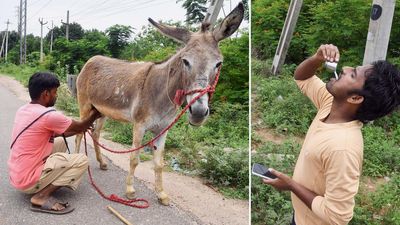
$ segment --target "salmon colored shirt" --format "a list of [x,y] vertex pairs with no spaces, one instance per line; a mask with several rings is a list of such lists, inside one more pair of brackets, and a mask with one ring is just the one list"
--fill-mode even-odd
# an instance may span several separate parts
[[[54,140],[54,136],[64,133],[66,129],[67,129],[73,121],[59,112],[54,111],[46,114],[38,120],[20,135],[11,150],[8,163],[10,183],[17,189],[23,190],[32,186],[39,180],[46,158],[51,154]],[[39,104],[27,104],[18,109],[15,118],[11,142],[12,143],[18,134],[33,121],[46,111],[50,110],[52,108],[47,108]]]
[[363,158],[363,140],[361,131],[362,123],[358,120],[345,123],[328,124],[321,121],[329,115],[332,105],[333,97],[327,90],[325,84],[318,77],[314,76],[306,80],[301,81],[296,80],[297,85],[304,94],[308,96],[318,110],[317,114],[309,128],[296,164],[293,176],[294,180],[317,194],[312,203],[312,211],[294,194],[291,192],[292,202],[295,212],[295,221],[297,225],[346,225],[352,219],[355,202],[354,198],[358,190]]

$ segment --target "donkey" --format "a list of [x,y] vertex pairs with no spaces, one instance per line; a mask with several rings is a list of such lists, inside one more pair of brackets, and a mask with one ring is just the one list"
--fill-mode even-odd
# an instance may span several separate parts
[[[237,7],[219,24],[212,30],[209,24],[203,23],[200,31],[193,33],[185,29],[172,27],[158,23],[149,18],[149,22],[163,34],[186,45],[174,55],[162,63],[146,62],[129,62],[102,56],[95,56],[88,60],[82,69],[77,79],[77,95],[81,119],[88,117],[90,111],[94,106],[103,116],[97,120],[93,133],[93,138],[98,140],[106,117],[116,120],[133,123],[133,140],[132,147],[140,146],[145,132],[149,131],[157,135],[174,120],[179,106],[173,102],[177,90],[183,90],[187,91],[206,88],[207,85],[212,85],[216,74],[222,62],[222,56],[218,47],[218,42],[234,33],[238,28],[243,18],[244,12],[243,4],[239,3]],[[154,142],[153,158],[155,175],[155,190],[159,201],[164,205],[169,205],[169,198],[163,189],[162,178],[162,169],[164,165],[163,156],[167,132]],[[188,119],[190,124],[197,126],[201,125],[209,115],[209,94],[205,94],[193,103],[188,111]],[[130,169],[126,181],[126,196],[131,199],[135,197],[135,190],[133,186],[135,169],[139,163],[139,151],[133,151],[130,156]],[[107,169],[107,165],[101,157],[99,146],[94,142],[96,157],[102,169]],[[79,151],[83,133],[75,137],[76,151]],[[186,103],[190,102],[200,93],[194,93],[185,96]]]

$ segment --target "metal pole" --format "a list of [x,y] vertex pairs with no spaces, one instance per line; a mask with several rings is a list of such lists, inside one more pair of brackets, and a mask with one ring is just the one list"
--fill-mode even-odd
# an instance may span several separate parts
[[25,65],[26,61],[27,46],[26,44],[27,40],[26,42],[26,33],[27,17],[27,0],[24,0],[24,28],[23,26],[24,32],[24,41],[23,58],[23,62]]
[[49,22],[45,22],[44,24],[43,19],[44,18],[40,19],[39,18],[39,22],[41,25],[41,35],[40,50],[40,61],[42,64],[43,60],[43,25],[47,24]]
[[279,73],[282,66],[285,60],[286,56],[290,43],[294,30],[296,26],[297,20],[299,16],[303,0],[291,0],[291,1],[288,12],[286,17],[284,26],[282,31],[281,34],[278,46],[275,53],[272,66],[272,72],[275,76]]
[[373,0],[368,33],[367,38],[366,45],[363,62],[363,65],[371,63],[378,60],[385,60],[387,52],[389,42],[392,23],[394,13],[395,5],[396,0]]
[[216,22],[218,15],[221,9],[223,4],[223,0],[212,0],[209,7],[207,11],[207,13],[203,21],[203,22],[207,22],[211,24],[212,25]]
[[66,26],[66,38],[68,42],[69,38],[69,10],[67,10],[67,21],[65,24],[62,19],[61,22],[61,23]]
[[67,10],[67,18],[66,33],[66,39],[69,40],[69,10]]
[[23,39],[22,22],[22,13],[23,5],[22,7],[23,1],[24,0],[20,0],[19,15],[19,24],[18,29],[19,27],[20,44],[20,64],[23,64]]
[[10,23],[8,19],[7,21],[6,25],[7,23],[6,34],[6,38],[5,53],[5,62],[7,62],[8,48],[8,28]]
[[50,39],[50,54],[52,52],[53,38],[53,30],[54,26],[53,25],[53,20],[52,23],[51,29],[49,28],[48,28],[50,31],[50,36],[51,34]]

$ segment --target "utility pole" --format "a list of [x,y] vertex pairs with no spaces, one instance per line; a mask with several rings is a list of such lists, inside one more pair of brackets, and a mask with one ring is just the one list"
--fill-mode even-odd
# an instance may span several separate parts
[[297,20],[299,16],[303,0],[291,0],[291,1],[285,21],[283,29],[281,33],[281,34],[278,46],[275,53],[272,66],[272,72],[275,76],[279,73],[282,66],[285,60],[290,43],[294,30],[296,26]]
[[19,24],[18,29],[19,27],[20,43],[20,64],[25,64],[26,62],[26,26],[27,18],[26,20],[27,14],[27,0],[20,0],[19,17]]
[[50,31],[50,36],[51,34],[50,39],[50,54],[52,52],[53,38],[53,27],[54,29],[53,24],[53,20],[52,23],[51,28],[52,29],[48,28]]
[[375,61],[380,60],[385,60],[386,58],[387,50],[389,42],[392,23],[394,13],[395,5],[396,0],[373,0],[368,33],[367,38],[366,45],[363,62],[363,65],[369,64]]
[[43,60],[43,25],[47,24],[49,22],[45,22],[44,24],[43,19],[44,18],[40,19],[39,18],[39,22],[41,25],[41,35],[40,50],[40,61],[42,64]]
[[208,9],[205,17],[203,21],[204,22],[210,23],[212,25],[216,22],[218,15],[221,9],[223,4],[223,0],[212,0]]
[[5,40],[5,35],[4,33],[3,38],[0,51],[0,58],[3,53],[4,46]]
[[8,48],[8,35],[9,37],[8,33],[8,29],[10,23],[11,24],[9,21],[9,18],[6,23],[7,24],[6,33],[6,37],[5,52],[5,62],[7,62]]
[[61,23],[65,25],[66,25],[66,38],[68,42],[69,38],[69,10],[67,10],[67,21],[65,24],[62,19],[61,22]]

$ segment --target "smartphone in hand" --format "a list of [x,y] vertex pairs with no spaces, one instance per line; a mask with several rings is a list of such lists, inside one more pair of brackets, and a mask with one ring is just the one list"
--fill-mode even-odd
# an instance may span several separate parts
[[257,163],[254,163],[252,169],[252,174],[266,179],[273,179],[277,178],[276,176],[269,171],[269,169],[268,169],[262,165]]

